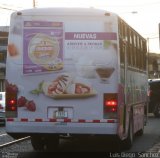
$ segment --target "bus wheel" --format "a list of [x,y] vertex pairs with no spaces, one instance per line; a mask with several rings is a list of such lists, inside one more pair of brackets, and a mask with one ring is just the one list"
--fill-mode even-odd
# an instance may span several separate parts
[[33,146],[34,150],[39,151],[43,151],[44,149],[44,138],[40,136],[31,136],[31,140],[32,148]]
[[141,128],[138,132],[137,130],[136,136],[142,136],[144,133],[144,127],[143,125],[142,130]]
[[160,117],[160,103],[157,103],[155,107],[154,112],[155,117],[158,117],[156,118]]
[[128,131],[128,135],[126,139],[122,142],[123,148],[127,150],[131,148],[132,147],[133,139],[133,122],[131,119],[130,122]]
[[145,121],[144,119],[142,128],[138,131],[136,132],[136,136],[142,136],[144,133],[144,127]]
[[46,136],[45,140],[46,150],[49,151],[56,151],[58,149],[59,141],[59,136],[57,135],[53,135],[49,136]]

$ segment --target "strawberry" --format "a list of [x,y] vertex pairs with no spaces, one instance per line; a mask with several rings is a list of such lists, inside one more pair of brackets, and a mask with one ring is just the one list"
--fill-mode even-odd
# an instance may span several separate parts
[[22,96],[18,99],[17,104],[17,106],[20,107],[26,106],[25,105],[27,101],[27,99],[23,96]]
[[25,105],[28,110],[33,112],[36,111],[36,106],[33,100],[29,101],[27,101]]

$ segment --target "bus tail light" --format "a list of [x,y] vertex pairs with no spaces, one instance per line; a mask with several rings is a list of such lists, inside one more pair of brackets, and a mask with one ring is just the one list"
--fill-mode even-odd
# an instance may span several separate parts
[[7,100],[7,107],[6,105],[7,111],[15,111],[17,108],[16,103],[17,105],[17,103],[16,99],[11,99]]
[[117,117],[118,100],[116,99],[118,98],[117,95],[118,97],[117,93],[105,93],[104,96],[104,109],[103,107],[104,111],[104,118],[111,119],[112,117],[112,119]]
[[17,117],[17,99],[18,87],[17,89],[16,85],[10,84],[7,82],[6,87],[6,104],[5,108],[6,112],[6,115],[7,119],[9,117]]
[[16,117],[17,115],[17,95],[15,94],[7,94],[6,92],[6,117]]
[[117,110],[117,100],[107,100],[105,103],[107,113],[108,112],[116,112]]

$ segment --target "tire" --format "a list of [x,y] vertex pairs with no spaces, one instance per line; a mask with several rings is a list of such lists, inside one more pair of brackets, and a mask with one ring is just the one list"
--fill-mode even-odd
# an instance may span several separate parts
[[123,139],[122,145],[124,149],[128,150],[132,147],[133,141],[133,122],[131,118],[130,121],[128,132],[128,135],[126,139],[124,141]]
[[53,135],[51,136],[47,136],[45,139],[46,150],[49,151],[56,151],[58,149],[59,141],[59,136],[57,135]]
[[157,103],[155,106],[154,112],[153,112],[155,117],[160,118],[160,103]]
[[57,135],[43,135],[45,136],[41,135],[37,135],[39,136],[32,136],[31,139],[31,143],[35,151],[53,151],[57,150],[59,142],[59,136]]
[[143,121],[143,126],[140,130],[136,132],[136,136],[142,136],[144,133],[144,127],[146,120],[145,121],[146,117],[147,116],[144,116]]
[[33,146],[34,150],[39,151],[44,151],[44,147],[45,143],[44,142],[44,138],[40,136],[33,136],[32,135],[31,140],[32,148]]
[[144,133],[144,127],[143,125],[142,130],[141,128],[138,132],[137,130],[136,136],[142,136]]

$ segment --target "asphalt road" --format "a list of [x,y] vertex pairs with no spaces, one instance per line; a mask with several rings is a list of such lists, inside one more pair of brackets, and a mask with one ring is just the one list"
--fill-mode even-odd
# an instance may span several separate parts
[[141,136],[135,136],[132,148],[129,150],[125,150],[121,149],[117,146],[117,142],[112,140],[105,137],[89,137],[72,140],[66,140],[61,142],[59,151],[76,151],[81,152],[85,151],[90,152],[95,151],[102,152],[119,151],[119,150],[123,152],[145,152],[152,148],[155,144],[159,142],[160,144],[160,118],[156,118],[152,115],[150,115],[148,119],[147,125],[145,126],[144,130],[144,134]]
[[135,152],[148,151],[148,149],[152,148],[155,144],[160,143],[160,118],[156,118],[152,115],[150,115],[148,119],[148,122],[144,129],[144,133],[143,136],[137,137],[136,136],[134,140],[133,147],[128,151],[132,152]]
[[[114,155],[110,155],[110,157],[121,157],[120,156],[124,157],[129,158],[131,156],[122,155],[119,155],[119,153],[118,152],[127,153],[142,152],[146,152],[153,148],[155,144],[160,143],[160,118],[156,118],[152,116],[150,116],[148,120],[147,126],[145,126],[144,132],[143,136],[136,136],[134,139],[133,145],[131,149],[129,150],[123,150],[119,151],[119,147],[117,146],[117,142],[107,138],[103,136],[99,137],[94,137],[94,136],[70,140],[66,139],[61,139],[59,148],[56,153],[38,153],[34,152],[34,151],[29,140],[28,143],[22,143],[20,146],[18,145],[13,148],[9,148],[4,150],[4,152],[8,152],[15,153],[20,152],[20,155],[17,157],[20,158],[32,157],[36,158],[41,156],[46,157],[48,155],[52,157],[83,157],[87,156],[88,157],[92,156],[96,157],[101,158],[101,154],[100,156],[99,154],[103,153],[103,157],[109,157],[107,154],[113,152],[111,151],[117,152],[118,155]],[[20,150],[25,148],[25,152]],[[135,157],[133,154],[133,156],[131,157]],[[159,155],[160,157],[160,152]]]

